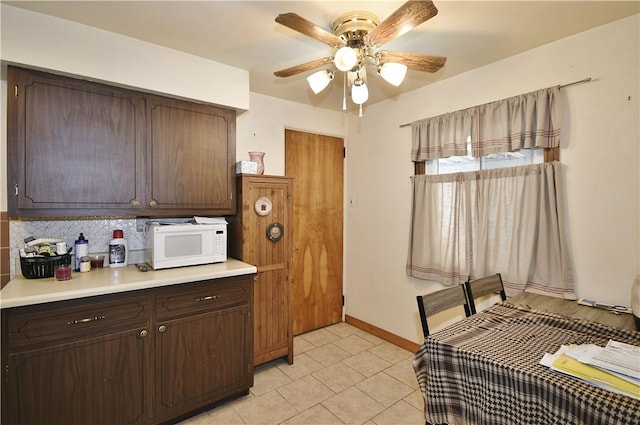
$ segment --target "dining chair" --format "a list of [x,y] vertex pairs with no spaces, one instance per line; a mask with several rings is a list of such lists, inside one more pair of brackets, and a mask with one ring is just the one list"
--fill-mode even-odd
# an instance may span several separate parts
[[468,317],[471,315],[469,306],[466,297],[465,288],[462,284],[423,295],[418,295],[417,300],[422,326],[423,332],[425,339],[429,334],[429,330],[427,318],[444,311],[460,306],[464,307],[465,316]]
[[484,277],[473,280],[466,281],[464,285],[466,290],[467,300],[471,313],[472,314],[477,314],[475,301],[480,298],[489,295],[499,295],[502,301],[506,301],[506,295],[504,289],[502,278],[500,273]]

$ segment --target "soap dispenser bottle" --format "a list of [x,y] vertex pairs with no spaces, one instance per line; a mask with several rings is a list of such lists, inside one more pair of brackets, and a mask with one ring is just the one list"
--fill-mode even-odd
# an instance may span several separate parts
[[75,272],[80,270],[80,266],[81,258],[88,255],[88,239],[87,241],[82,232],[80,234],[74,245],[75,255],[75,259],[74,268]]
[[128,250],[127,241],[124,237],[122,230],[114,230],[113,234],[113,238],[109,244],[109,267],[113,268],[118,267],[126,267],[128,264]]

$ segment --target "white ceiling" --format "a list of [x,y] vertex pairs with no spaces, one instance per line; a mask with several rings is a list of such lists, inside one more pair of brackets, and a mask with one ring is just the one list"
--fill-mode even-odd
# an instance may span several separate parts
[[[276,78],[272,72],[334,54],[334,50],[322,43],[277,24],[274,20],[279,13],[294,12],[329,31],[335,19],[341,14],[354,10],[364,10],[375,13],[381,21],[402,5],[402,1],[11,1],[1,0],[8,4],[74,21],[189,53],[249,71],[251,91],[275,97],[336,110],[342,108],[343,80],[338,75],[329,88],[315,96],[306,83],[306,78],[312,71],[285,78]],[[434,74],[409,70],[401,87],[393,87],[371,72],[369,76],[370,97],[367,103],[371,104],[562,38],[640,12],[640,1],[467,1],[433,0],[439,11],[438,15],[382,47],[387,50],[444,56],[448,58],[445,67]]]

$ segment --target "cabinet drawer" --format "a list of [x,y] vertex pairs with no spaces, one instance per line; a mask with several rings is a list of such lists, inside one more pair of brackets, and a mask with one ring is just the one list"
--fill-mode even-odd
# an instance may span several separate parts
[[235,306],[249,304],[251,295],[250,286],[253,275],[211,280],[183,285],[176,285],[158,291],[156,298],[156,313],[158,321],[174,317],[218,310]]
[[137,327],[149,327],[150,313],[150,295],[133,296],[110,296],[68,301],[10,309],[7,313],[8,341],[12,350],[28,348],[97,336]]

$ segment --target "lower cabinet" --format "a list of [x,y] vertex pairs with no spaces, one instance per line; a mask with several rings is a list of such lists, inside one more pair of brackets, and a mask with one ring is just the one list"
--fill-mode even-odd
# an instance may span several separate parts
[[12,415],[1,423],[9,424],[141,424],[147,421],[148,411],[148,394],[145,390],[145,370],[149,344],[140,338],[137,331],[126,331],[105,337],[18,353],[9,356],[8,367],[10,375],[8,385],[3,387],[3,392],[11,392],[8,408]]
[[227,280],[214,285],[209,282],[196,283],[177,291],[172,288],[159,291],[156,297],[156,400],[157,421],[161,421],[175,417],[229,396],[246,391],[253,385],[253,322],[251,315],[252,282],[245,278],[242,282],[237,279]]
[[2,394],[2,424],[153,424],[169,421],[231,396],[246,393],[253,384],[252,274],[114,295],[109,295],[2,310],[2,351],[3,371]]

